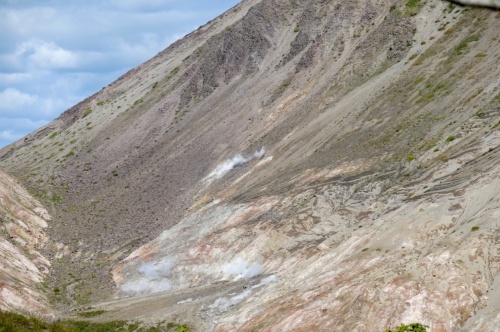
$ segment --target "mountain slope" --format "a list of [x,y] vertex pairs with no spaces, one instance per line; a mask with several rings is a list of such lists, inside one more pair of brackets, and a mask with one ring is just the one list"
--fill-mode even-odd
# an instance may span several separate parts
[[39,314],[48,315],[54,312],[50,305],[42,285],[43,278],[50,272],[50,261],[38,252],[44,247],[51,244],[45,232],[50,216],[44,208],[19,185],[19,183],[4,173],[0,172],[0,299],[0,309],[28,312],[32,314]]
[[[431,325],[433,332],[495,325],[498,304],[486,294],[497,290],[498,202],[498,130],[500,103],[498,62],[500,54],[498,11],[458,7],[443,1],[312,1],[245,1],[71,109],[45,127],[0,152],[0,167],[19,178],[49,209],[53,217],[49,234],[52,240],[69,248],[68,252],[49,246],[44,254],[53,256],[50,286],[62,285],[59,307],[163,290],[177,291],[252,276],[250,288],[235,295],[232,281],[225,290],[205,290],[182,306],[201,330],[303,329],[366,330],[368,325],[381,329],[412,319]],[[174,307],[161,309],[156,318],[180,313]],[[448,308],[436,315],[436,307]]]

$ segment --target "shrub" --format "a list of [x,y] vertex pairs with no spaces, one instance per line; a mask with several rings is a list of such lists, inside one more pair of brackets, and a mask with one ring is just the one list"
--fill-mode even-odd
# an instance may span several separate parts
[[167,81],[174,77],[180,70],[180,67],[174,67],[176,68],[172,69],[167,77]]
[[78,313],[79,316],[88,318],[98,316],[106,312],[105,310],[98,310],[94,311],[90,311]]
[[52,133],[49,137],[49,139],[51,139],[55,138],[58,134],[58,132],[56,132]]
[[169,323],[167,324],[167,328],[170,332],[173,329],[175,329],[175,332],[187,332],[190,330],[188,325],[184,325],[175,323]]
[[402,324],[395,329],[396,330],[386,329],[385,332],[427,332],[427,326],[424,325],[420,323],[411,323],[407,325],[406,325],[402,323]]
[[450,142],[454,140],[455,140],[456,137],[454,136],[449,136],[446,138],[446,142]]
[[406,4],[406,7],[410,8],[414,8],[419,6],[421,5],[420,0],[408,0]]
[[478,41],[480,37],[476,36],[471,36],[466,38],[461,42],[454,48],[454,52],[456,55],[460,55],[464,54],[465,50],[468,48],[468,44],[471,42]]
[[[50,200],[55,203],[61,202],[63,199],[63,197],[62,196],[55,193],[50,197]],[[54,294],[58,295],[59,293],[60,295],[60,289],[58,288],[54,288]]]
[[474,232],[479,230],[479,226],[474,226],[471,228],[471,232]]
[[300,31],[300,27],[301,26],[297,25],[296,26],[293,31],[295,32],[293,33],[298,33]]
[[92,114],[92,110],[91,108],[87,108],[84,112],[82,116],[82,118],[83,118],[87,117],[91,112]]
[[421,0],[408,0],[406,3],[404,12],[402,14],[405,16],[415,16],[419,11],[422,7],[423,5],[421,2]]
[[157,332],[164,331],[187,332],[191,330],[188,325],[172,323],[168,323],[165,331],[165,325],[160,324],[156,327],[140,327],[138,323],[128,323],[124,321],[113,321],[101,323],[97,323],[86,321],[59,320],[52,323],[48,323],[37,318],[33,317],[27,317],[19,314],[8,312],[4,312],[0,310],[0,332],[23,332],[27,331],[34,332],[119,332],[132,331]]

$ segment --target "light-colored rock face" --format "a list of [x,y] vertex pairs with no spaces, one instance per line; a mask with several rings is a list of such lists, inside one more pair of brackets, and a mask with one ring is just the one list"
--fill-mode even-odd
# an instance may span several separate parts
[[[443,1],[383,1],[247,0],[68,111],[46,127],[0,152],[0,166],[16,175],[46,202],[54,219],[46,233],[58,244],[44,249],[52,258],[51,288],[63,285],[60,308],[89,303],[108,312],[96,319],[140,319],[154,324],[167,319],[191,324],[201,331],[378,331],[404,323],[418,322],[431,326],[431,331],[491,331],[498,325],[498,268],[500,75],[498,64],[500,49],[498,13],[491,10],[462,8]],[[100,304],[92,303],[114,297],[113,301]]]
[[[264,197],[247,204],[235,205],[216,200],[183,220],[153,241],[135,251],[112,272],[122,295],[168,291],[172,292],[226,281],[228,292],[215,300],[205,293],[193,291],[177,301],[181,304],[196,302],[201,314],[198,324],[216,331],[304,331],[375,331],[398,325],[402,322],[420,322],[430,326],[430,331],[457,331],[467,322],[467,331],[493,331],[500,317],[498,292],[500,264],[498,225],[500,214],[500,175],[498,146],[490,153],[485,139],[479,146],[458,158],[435,167],[424,174],[425,181],[412,185],[383,190],[385,183],[369,175],[350,184],[338,179],[328,184],[311,185],[314,181],[342,176],[348,177],[357,167],[346,167],[328,172],[311,170],[302,176],[304,192]],[[255,280],[254,285],[234,291],[232,281],[245,278]],[[487,139],[500,143],[500,133],[496,132]],[[165,274],[158,273],[166,266]]]
[[0,309],[28,312],[40,315],[45,315],[53,312],[44,293],[46,289],[42,286],[43,278],[50,272],[50,262],[38,251],[47,244],[48,238],[44,231],[50,218],[49,214],[41,204],[27,193],[16,180],[0,171],[0,305]]

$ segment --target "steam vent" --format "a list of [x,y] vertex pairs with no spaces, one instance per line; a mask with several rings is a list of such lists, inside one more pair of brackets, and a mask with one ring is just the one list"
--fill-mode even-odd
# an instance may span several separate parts
[[499,1],[386,0],[244,0],[68,110],[48,124],[0,150],[0,310],[35,316],[48,323],[83,321],[95,324],[116,324],[125,331],[365,331],[487,332],[500,330],[500,20]]

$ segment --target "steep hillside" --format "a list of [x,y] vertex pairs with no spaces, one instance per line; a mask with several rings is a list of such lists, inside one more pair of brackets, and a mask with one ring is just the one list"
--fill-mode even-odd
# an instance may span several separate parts
[[44,278],[50,271],[50,261],[39,253],[40,249],[51,244],[45,232],[50,216],[43,206],[26,192],[18,182],[0,171],[0,309],[25,312],[33,314],[45,315],[54,313],[49,303],[42,283]]
[[[499,217],[500,101],[500,12],[489,9],[465,8],[443,1],[395,0],[391,1],[246,0],[69,110],[48,125],[0,151],[0,167],[18,178],[47,206],[53,218],[47,231],[51,239],[65,247],[48,246],[41,250],[52,263],[48,286],[61,289],[53,303],[62,310],[116,297],[129,299],[102,305],[110,311],[99,319],[139,317],[150,322],[182,317],[202,331],[267,330],[380,330],[403,322],[418,321],[431,326],[432,331],[489,330],[498,324]],[[141,311],[144,300],[151,304],[147,312]]]

